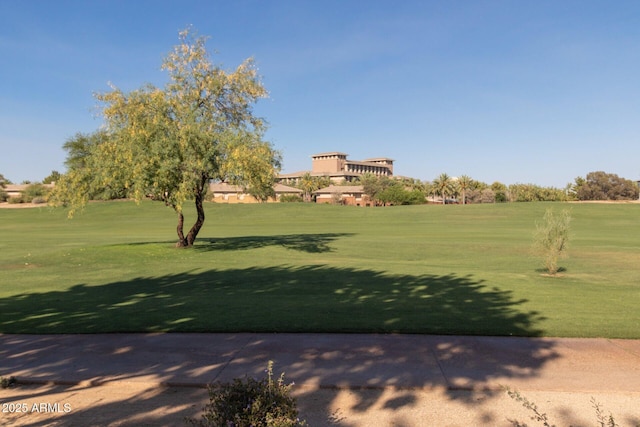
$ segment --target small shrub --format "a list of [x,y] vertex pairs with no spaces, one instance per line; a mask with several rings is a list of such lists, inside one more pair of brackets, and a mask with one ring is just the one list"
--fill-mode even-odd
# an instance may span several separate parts
[[9,197],[8,193],[0,188],[0,202],[6,202],[9,198]]
[[[522,404],[522,406],[531,411],[533,415],[530,416],[531,420],[539,422],[543,427],[556,427],[555,424],[551,424],[546,413],[541,413],[536,404],[530,401],[518,392],[505,388],[506,391],[509,397]],[[605,415],[599,403],[592,397],[590,402],[595,410],[596,418],[596,425],[599,427],[619,427],[612,415],[613,414]],[[515,427],[527,427],[527,424],[516,420],[509,419],[508,421]]]
[[279,200],[280,202],[284,203],[299,202],[303,202],[303,201],[302,197],[294,194],[285,194],[287,195],[282,195]]
[[32,202],[36,198],[45,200],[46,196],[48,195],[49,191],[46,187],[41,184],[32,184],[25,188],[23,196],[22,196],[25,202]]
[[9,197],[6,201],[10,204],[19,204],[24,203],[24,201],[22,197],[20,196],[16,197]]
[[17,382],[15,378],[16,377],[11,377],[7,378],[3,377],[0,377],[0,388],[4,388],[2,389],[13,387],[15,386]]
[[534,250],[538,255],[542,257],[545,268],[550,275],[555,275],[559,270],[558,262],[560,258],[566,257],[566,250],[568,245],[571,217],[569,211],[564,210],[557,216],[552,210],[548,209],[545,214],[542,223],[536,224],[536,231],[534,235]]
[[483,190],[480,193],[479,200],[480,198],[480,203],[495,203],[496,201],[496,195],[494,191],[488,188]]
[[229,383],[216,382],[209,387],[210,402],[205,407],[201,420],[189,419],[185,420],[191,425],[207,427],[221,426],[228,427],[289,427],[306,426],[306,422],[299,420],[296,401],[289,394],[292,384],[284,384],[284,373],[274,382],[272,368],[274,363],[270,361],[267,368],[267,377],[261,380],[245,377],[245,379],[235,379]]
[[34,197],[31,202],[31,203],[36,204],[41,204],[46,203],[46,199],[43,197]]

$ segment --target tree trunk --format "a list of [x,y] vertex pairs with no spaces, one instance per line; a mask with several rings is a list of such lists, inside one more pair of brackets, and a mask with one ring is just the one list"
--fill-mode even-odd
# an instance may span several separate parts
[[[184,247],[188,246],[187,240],[185,238],[183,232],[184,218],[184,214],[183,216],[182,212],[177,212],[178,216],[177,234],[179,239],[177,243],[176,242],[176,247]],[[173,208],[177,211],[175,207]]]
[[196,190],[195,200],[195,204],[197,213],[197,217],[196,221],[190,230],[186,238],[187,246],[192,246],[205,220],[205,215],[204,211],[203,204],[204,197],[206,193],[204,188],[208,180],[207,180],[206,176],[202,176],[199,186]]

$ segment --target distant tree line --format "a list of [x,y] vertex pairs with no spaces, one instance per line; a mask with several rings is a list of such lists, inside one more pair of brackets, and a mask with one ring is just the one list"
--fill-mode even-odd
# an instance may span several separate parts
[[[364,193],[377,205],[397,205],[420,204],[429,202],[466,204],[546,201],[630,200],[636,200],[639,196],[638,184],[631,180],[621,178],[616,175],[599,171],[587,174],[586,178],[578,177],[564,188],[548,187],[532,184],[519,183],[508,185],[496,181],[490,184],[473,179],[466,175],[452,177],[445,173],[441,174],[432,181],[423,182],[414,178],[377,176],[372,174],[363,174],[358,180],[351,182],[346,181],[336,185],[362,185]],[[303,191],[303,201],[312,201],[314,191],[332,184],[328,177],[314,177],[308,172],[294,185]]]
[[[443,173],[431,181],[424,182],[414,178],[377,176],[372,174],[364,174],[355,182],[344,182],[336,185],[362,185],[364,193],[377,205],[398,205],[421,204],[429,201],[443,203],[455,203],[466,204],[547,201],[560,201],[635,200],[639,199],[639,188],[637,183],[614,174],[601,171],[587,173],[586,177],[578,177],[564,188],[549,187],[520,183],[508,185],[496,181],[491,184],[476,180],[465,175],[455,178]],[[94,144],[99,144],[103,137],[99,132],[91,134],[77,134],[66,142],[64,148],[69,153],[65,165],[70,170],[84,168],[87,154]],[[332,184],[328,177],[316,177],[307,172],[294,186],[303,191],[302,201],[312,202],[314,192]],[[115,186],[105,186],[91,193],[90,198],[96,200],[107,200],[127,197],[127,188]],[[35,197],[47,198],[47,191],[37,182],[24,181],[23,184],[31,184],[23,198],[13,202],[27,202]],[[0,202],[9,199],[4,187],[12,182],[0,174]],[[54,169],[49,176],[42,180],[42,184],[57,182],[62,175]]]

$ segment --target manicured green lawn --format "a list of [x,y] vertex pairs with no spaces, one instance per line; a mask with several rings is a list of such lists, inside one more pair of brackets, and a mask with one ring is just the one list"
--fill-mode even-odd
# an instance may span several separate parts
[[[258,331],[393,332],[447,334],[607,337],[640,338],[640,205],[534,203],[456,206],[418,206],[383,208],[363,208],[300,204],[238,205],[206,205],[207,220],[194,249],[175,249],[175,218],[173,211],[155,203],[110,202],[93,204],[71,221],[62,209],[0,209],[0,333],[118,332],[129,331]],[[547,208],[573,210],[572,241],[560,278],[544,277],[540,263],[530,254],[533,230]]]

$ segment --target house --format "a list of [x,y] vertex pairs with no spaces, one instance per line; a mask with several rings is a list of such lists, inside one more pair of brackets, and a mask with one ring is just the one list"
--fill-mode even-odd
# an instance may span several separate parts
[[373,204],[369,196],[364,193],[363,186],[359,185],[353,186],[340,186],[330,185],[330,186],[320,189],[314,192],[316,199],[316,203],[339,204],[357,206],[369,206]]
[[[254,197],[246,192],[242,186],[221,182],[210,183],[209,188],[209,200],[219,203],[258,203],[259,201]],[[271,197],[266,202],[278,202],[283,195],[293,195],[302,196],[302,190],[277,183],[274,187],[275,194],[275,198]]]
[[[10,198],[18,198],[22,196],[27,188],[34,184],[7,184],[3,190]],[[54,189],[55,183],[48,184],[41,184],[45,189],[50,190]]]

